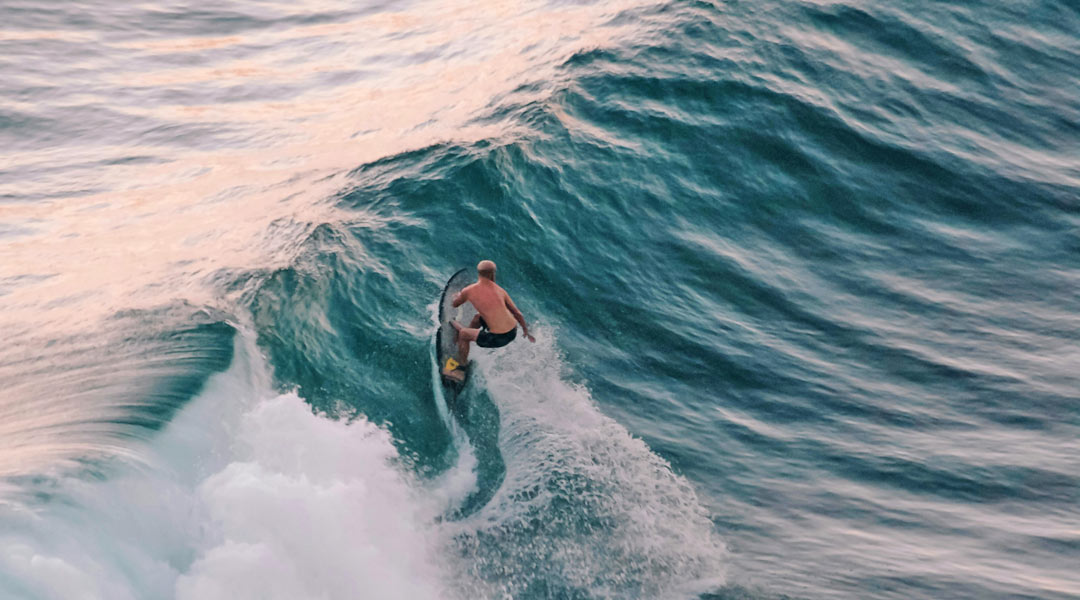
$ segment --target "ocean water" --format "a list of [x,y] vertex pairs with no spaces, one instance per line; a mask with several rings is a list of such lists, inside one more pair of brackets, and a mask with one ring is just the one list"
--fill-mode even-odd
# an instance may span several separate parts
[[[129,2],[6,0],[0,11],[0,599],[588,599],[1080,599],[1080,7],[1073,1],[982,2],[763,0],[758,2],[498,0]],[[449,274],[486,257],[499,263],[499,279],[534,326],[538,342],[476,353],[476,375],[460,406],[447,410],[433,383],[430,348],[436,297]]]

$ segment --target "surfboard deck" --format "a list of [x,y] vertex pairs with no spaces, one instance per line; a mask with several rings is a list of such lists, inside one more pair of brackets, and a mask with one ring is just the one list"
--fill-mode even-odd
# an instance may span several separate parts
[[[468,285],[475,282],[475,276],[466,268],[458,271],[452,275],[443,289],[439,304],[439,326],[435,338],[435,354],[442,384],[448,402],[452,403],[468,383],[469,371],[461,366],[461,362],[456,342],[456,332],[450,322],[455,320],[467,327],[477,311],[467,302],[455,309],[452,305],[453,297]],[[450,370],[450,376],[443,373]]]

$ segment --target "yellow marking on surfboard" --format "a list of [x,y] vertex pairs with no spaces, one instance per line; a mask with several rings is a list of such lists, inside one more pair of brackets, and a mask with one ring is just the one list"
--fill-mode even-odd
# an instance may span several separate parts
[[455,359],[451,357],[452,358],[448,358],[445,364],[445,371],[451,371],[456,370],[459,364]]

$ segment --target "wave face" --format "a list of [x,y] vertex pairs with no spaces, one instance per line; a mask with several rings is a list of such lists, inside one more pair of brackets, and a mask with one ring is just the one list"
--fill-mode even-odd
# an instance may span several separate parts
[[[0,498],[0,596],[20,599],[85,598],[1041,598],[1079,598],[1080,321],[1080,204],[1080,12],[1063,0],[1024,5],[863,2],[355,2],[91,3],[75,8],[32,1],[0,7]],[[501,281],[536,328],[538,342],[477,354],[476,381],[451,416],[434,393],[430,360],[433,303],[447,276],[483,257],[498,261]]]

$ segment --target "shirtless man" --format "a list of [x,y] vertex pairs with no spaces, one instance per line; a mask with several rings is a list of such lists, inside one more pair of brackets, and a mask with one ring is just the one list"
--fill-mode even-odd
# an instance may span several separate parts
[[495,283],[496,267],[494,261],[484,260],[477,265],[478,278],[477,282],[466,287],[452,299],[452,306],[457,308],[467,301],[472,303],[478,313],[472,320],[469,327],[464,327],[456,321],[451,321],[451,325],[457,330],[457,339],[461,364],[467,364],[470,342],[475,341],[479,347],[498,348],[507,345],[516,338],[516,324],[520,323],[524,335],[531,342],[535,342],[535,338],[528,332],[528,328],[523,316],[505,290]]

